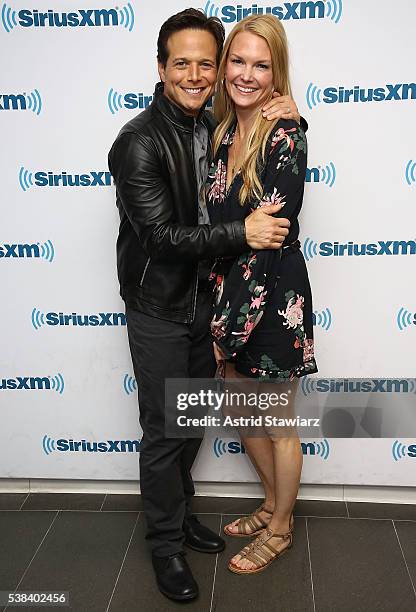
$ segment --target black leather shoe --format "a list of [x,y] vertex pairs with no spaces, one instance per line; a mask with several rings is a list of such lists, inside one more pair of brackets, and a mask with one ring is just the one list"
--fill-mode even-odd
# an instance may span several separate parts
[[166,596],[171,599],[181,601],[190,600],[196,598],[199,593],[198,585],[194,579],[183,553],[179,553],[166,557],[159,557],[153,556],[152,561],[159,590]]
[[207,527],[199,523],[198,519],[193,515],[185,519],[183,526],[185,537],[185,545],[194,550],[206,553],[218,553],[225,549],[225,541],[211,530]]

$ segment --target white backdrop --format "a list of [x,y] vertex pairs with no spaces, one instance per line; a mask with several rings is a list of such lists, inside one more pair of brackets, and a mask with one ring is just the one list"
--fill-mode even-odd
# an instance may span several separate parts
[[[110,177],[106,175],[108,151],[120,127],[148,104],[156,79],[156,43],[159,27],[168,16],[193,4],[176,0],[164,4],[133,0],[116,8],[107,1],[9,1],[0,3],[1,79],[0,109],[1,145],[1,204],[0,267],[2,291],[0,309],[0,477],[116,479],[138,479],[138,439],[136,392],[116,276],[115,249],[118,221]],[[301,238],[310,273],[316,313],[315,336],[320,377],[415,377],[416,295],[414,276],[416,249],[415,39],[416,5],[409,0],[327,0],[323,2],[282,3],[281,7],[260,1],[254,6],[268,8],[283,19],[290,43],[294,95],[303,116],[309,121],[309,172],[302,216]],[[302,483],[415,485],[416,439],[342,440],[303,440],[304,464]],[[256,477],[237,440],[222,440],[220,432],[217,440],[205,439],[194,473],[197,480],[252,481]],[[249,2],[231,4],[207,2],[202,8],[221,17],[228,32]],[[366,255],[332,255],[335,242],[365,244]],[[356,88],[348,100],[344,92]]]

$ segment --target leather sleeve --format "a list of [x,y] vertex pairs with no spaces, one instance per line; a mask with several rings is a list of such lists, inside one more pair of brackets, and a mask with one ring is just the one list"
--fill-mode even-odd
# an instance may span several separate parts
[[185,259],[204,259],[218,256],[237,255],[247,250],[244,221],[238,221],[214,225],[185,226],[172,222],[173,203],[170,188],[163,176],[159,155],[151,139],[143,135],[129,132],[118,137],[109,153],[109,169],[115,181],[117,192],[127,216],[139,239],[143,248],[149,256],[165,259],[171,257]]
[[305,133],[307,132],[308,128],[308,124],[305,118],[301,116],[300,119],[300,126]]

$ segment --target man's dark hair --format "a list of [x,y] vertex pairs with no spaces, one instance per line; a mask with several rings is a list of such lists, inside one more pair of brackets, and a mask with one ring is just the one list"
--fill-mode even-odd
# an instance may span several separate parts
[[200,10],[189,8],[174,15],[164,22],[160,30],[157,43],[157,56],[158,62],[165,66],[169,55],[167,45],[169,37],[176,32],[186,29],[204,30],[212,34],[217,44],[217,52],[216,61],[218,67],[222,51],[225,35],[224,27],[219,19],[215,17],[208,17]]

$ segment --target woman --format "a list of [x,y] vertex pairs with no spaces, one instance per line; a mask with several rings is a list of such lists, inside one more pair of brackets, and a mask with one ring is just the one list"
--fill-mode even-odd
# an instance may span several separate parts
[[[281,250],[251,251],[237,258],[217,260],[213,273],[216,278],[216,294],[211,328],[217,361],[226,360],[226,377],[259,382],[262,392],[279,382],[279,392],[295,391],[295,379],[317,371],[313,346],[312,301],[308,277],[298,238],[299,231],[298,216],[301,209],[306,169],[306,139],[303,130],[294,120],[281,120],[274,124],[263,120],[261,109],[275,91],[290,96],[287,40],[282,24],[271,15],[252,15],[238,23],[227,38],[219,69],[214,111],[219,124],[214,137],[214,160],[209,175],[207,189],[208,207],[212,223],[245,218],[255,207],[281,203],[282,208],[278,215],[289,219],[291,225]],[[292,545],[293,520],[292,511],[297,496],[303,458],[296,429],[279,438],[272,430],[264,430],[264,437],[241,436],[243,443],[264,487],[265,497],[263,504],[250,516],[241,518],[225,527],[225,533],[231,536],[257,536],[255,540],[231,560],[228,567],[235,573],[246,574],[262,571]]]

